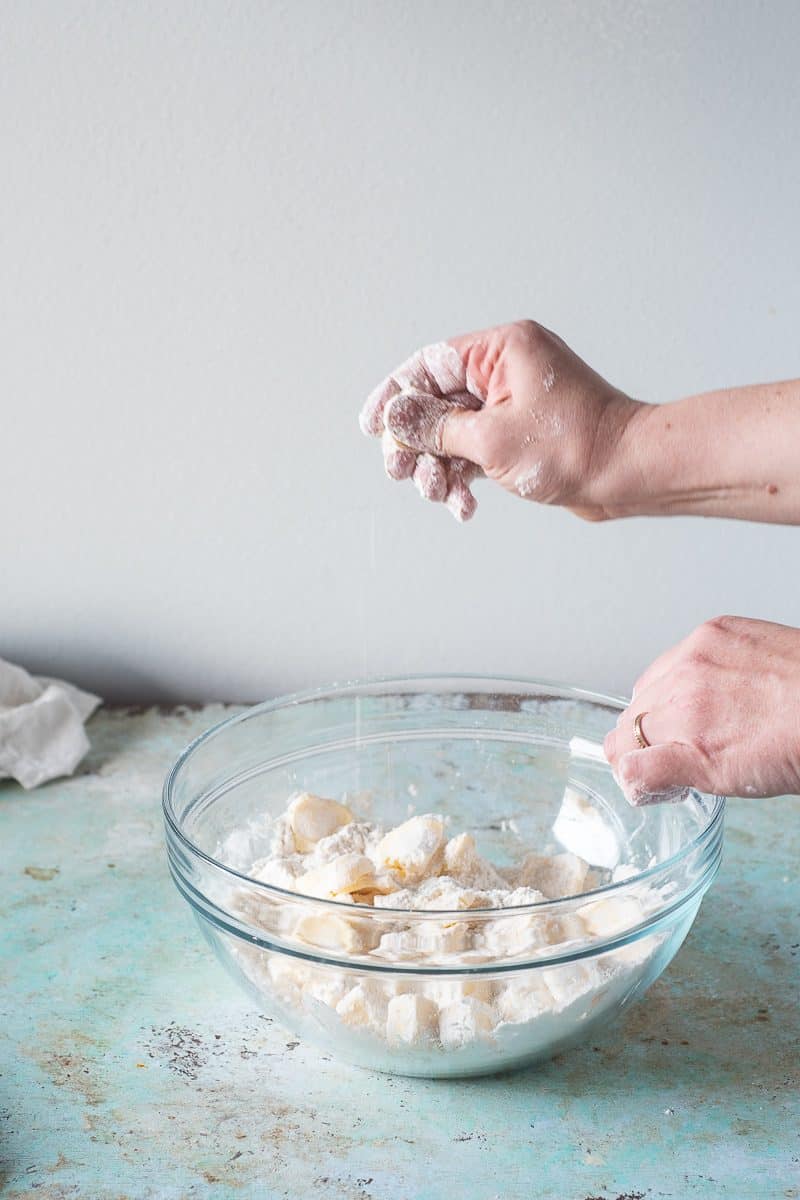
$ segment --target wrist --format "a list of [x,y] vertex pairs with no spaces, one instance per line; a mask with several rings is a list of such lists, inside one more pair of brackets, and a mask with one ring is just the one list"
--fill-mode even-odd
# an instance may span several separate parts
[[632,398],[618,391],[605,406],[599,420],[595,436],[590,469],[588,473],[589,483],[587,499],[590,507],[601,520],[633,515],[642,510],[648,498],[645,485],[646,471],[643,449],[653,443],[647,428],[655,406]]

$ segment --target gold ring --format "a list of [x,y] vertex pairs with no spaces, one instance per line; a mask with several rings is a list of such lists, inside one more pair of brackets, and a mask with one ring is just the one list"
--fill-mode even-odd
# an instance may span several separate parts
[[640,749],[650,748],[650,744],[645,735],[642,729],[642,720],[648,714],[644,712],[637,715],[634,720],[634,735],[637,743]]

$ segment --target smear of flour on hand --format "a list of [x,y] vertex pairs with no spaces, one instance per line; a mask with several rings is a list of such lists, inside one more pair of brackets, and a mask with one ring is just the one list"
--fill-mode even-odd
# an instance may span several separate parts
[[524,498],[528,498],[536,494],[539,485],[542,468],[542,463],[537,463],[527,472],[518,476],[515,482],[515,487],[519,495]]
[[545,392],[550,392],[554,386],[556,378],[554,369],[549,364],[542,378],[542,386]]

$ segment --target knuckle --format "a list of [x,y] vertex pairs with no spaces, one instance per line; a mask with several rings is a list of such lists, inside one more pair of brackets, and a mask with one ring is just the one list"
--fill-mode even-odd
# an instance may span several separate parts
[[739,618],[727,614],[723,614],[712,618],[704,624],[709,636],[718,638],[720,634],[727,635],[736,632],[739,621]]
[[713,628],[710,621],[706,621],[695,628],[687,637],[684,644],[688,652],[708,645],[714,634]]
[[708,642],[705,637],[688,647],[682,662],[676,669],[676,679],[685,683],[690,683],[696,675],[704,672],[711,666],[711,660],[708,649]]
[[702,623],[694,629],[684,642],[684,660],[693,662],[706,661],[710,652],[716,647],[727,632],[726,617],[716,617]]
[[509,333],[509,342],[513,345],[517,345],[529,350],[536,350],[549,341],[549,335],[545,328],[535,321],[530,319],[526,319],[514,323],[511,327]]

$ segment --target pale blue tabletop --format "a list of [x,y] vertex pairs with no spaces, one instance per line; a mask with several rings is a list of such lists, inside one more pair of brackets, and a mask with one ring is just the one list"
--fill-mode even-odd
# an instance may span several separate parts
[[50,1198],[313,1197],[322,1200],[493,1200],[689,1197],[800,1197],[799,994],[800,975],[800,799],[730,802],[724,866],[682,951],[643,1001],[594,1043],[539,1068],[471,1082],[421,1081],[370,1074],[321,1057],[250,1008],[213,958],[167,874],[159,793],[166,768],[185,742],[224,714],[218,706],[199,712],[98,713],[89,726],[93,750],[75,778],[26,793],[11,783],[0,784],[2,859],[2,1196]]

